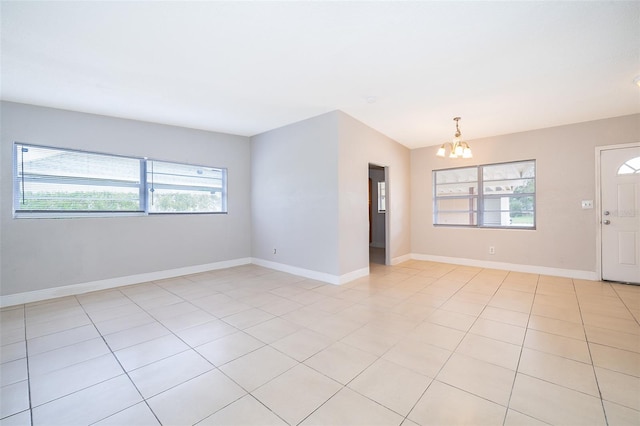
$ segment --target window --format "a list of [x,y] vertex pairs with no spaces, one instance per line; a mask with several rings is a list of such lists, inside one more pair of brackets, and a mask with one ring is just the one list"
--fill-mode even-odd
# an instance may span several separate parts
[[148,209],[150,213],[215,213],[226,212],[226,199],[224,192],[226,185],[226,170],[214,168],[156,161],[149,160],[147,164]]
[[141,175],[142,165],[139,159],[20,144],[15,144],[14,205],[16,213],[29,212],[142,212],[144,208],[141,191]]
[[378,182],[378,213],[384,213],[386,210],[386,184],[383,180],[382,182]]
[[128,157],[15,143],[14,148],[14,212],[16,217],[63,217],[101,213],[109,215],[128,214],[177,213],[226,213],[226,169],[198,166]]
[[506,163],[433,171],[434,193],[433,224],[441,225],[513,228],[535,228],[535,160]]

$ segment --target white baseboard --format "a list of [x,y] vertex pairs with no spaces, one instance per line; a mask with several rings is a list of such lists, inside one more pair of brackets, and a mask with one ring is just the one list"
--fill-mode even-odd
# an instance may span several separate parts
[[587,280],[598,281],[599,277],[595,271],[588,271],[567,269],[530,265],[514,264],[510,263],[486,261],[471,259],[440,256],[411,253],[410,258],[414,260],[419,260],[453,264],[467,266],[505,270],[517,272],[529,273]]
[[41,301],[49,299],[81,294],[94,291],[164,279],[193,274],[243,265],[251,264],[251,258],[241,258],[232,260],[192,266],[154,272],[133,275],[89,282],[33,291],[1,296],[0,297],[0,307],[10,306]]
[[334,275],[280,263],[257,258],[253,258],[252,263],[257,265],[303,277],[324,282],[331,284],[338,285],[346,283],[369,274],[369,267],[364,268],[342,275]]
[[404,255],[397,257],[391,259],[391,265],[396,265],[406,261],[411,260],[413,259],[412,254],[408,254]]

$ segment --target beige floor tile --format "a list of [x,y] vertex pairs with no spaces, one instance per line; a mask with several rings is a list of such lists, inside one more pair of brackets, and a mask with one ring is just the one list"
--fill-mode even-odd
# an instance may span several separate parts
[[91,319],[94,323],[99,322],[104,322],[124,317],[143,313],[145,312],[141,307],[130,301],[124,305],[118,306],[111,308],[94,311],[89,311],[88,314]]
[[264,322],[270,319],[274,318],[274,316],[264,311],[257,308],[252,308],[235,314],[223,317],[222,320],[227,323],[237,328],[242,330],[256,325]]
[[535,315],[531,315],[528,326],[528,328],[548,333],[581,340],[585,340],[585,332],[582,324],[580,323],[573,322]]
[[284,337],[297,331],[300,327],[300,326],[292,322],[279,318],[273,318],[262,323],[244,330],[246,333],[266,343],[271,343],[283,338]]
[[219,366],[240,357],[265,345],[264,343],[243,332],[238,332],[220,338],[195,348],[200,354],[215,365]]
[[463,355],[454,353],[444,366],[436,378],[440,381],[494,402],[505,406],[508,404],[510,393],[512,388],[515,371],[501,367]]
[[439,309],[455,312],[476,317],[482,312],[485,307],[485,303],[475,303],[457,299],[453,298],[443,304]]
[[33,323],[27,322],[26,331],[26,335],[27,339],[31,339],[67,330],[85,325],[91,324],[91,320],[86,313],[82,312],[73,315],[65,316],[59,319],[45,320],[41,322]]
[[246,395],[226,407],[206,418],[197,424],[198,426],[211,425],[232,425],[255,426],[285,426],[288,424],[250,395]]
[[149,408],[146,403],[142,402],[125,409],[102,420],[93,424],[97,426],[121,426],[125,425],[146,426],[159,426],[160,424],[153,413]]
[[186,313],[178,315],[162,320],[161,319],[162,324],[172,331],[175,332],[199,325],[209,322],[217,318],[203,310],[195,308],[196,310]]
[[[257,266],[249,265],[0,309],[0,323],[2,401],[0,411],[3,425],[30,423],[29,392],[24,372],[27,361],[30,367],[31,395],[36,405],[33,424],[51,423],[158,424],[157,412],[164,424],[296,424],[306,422],[373,423],[367,415],[393,412],[405,426],[433,424],[601,424],[605,406],[609,425],[639,423],[640,406],[640,328],[634,315],[640,316],[640,287],[409,260],[398,266],[371,265],[371,275],[338,287]],[[130,375],[126,375],[102,340],[113,347]],[[155,404],[153,413],[132,382]],[[114,398],[113,382],[124,386]],[[243,333],[220,317],[246,328]],[[250,396],[234,380],[254,391]],[[317,371],[299,362],[316,363]]]
[[303,421],[300,425],[342,425],[346,426],[351,425],[383,425],[388,426],[399,425],[403,422],[403,417],[347,388],[343,388],[327,402]]
[[613,347],[620,349],[632,351],[640,353],[640,336],[592,326],[585,325],[585,329],[588,341],[591,342]]
[[26,380],[24,381],[1,387],[0,390],[0,399],[2,402],[0,405],[0,419],[23,411],[29,409],[29,399],[30,395],[29,384]]
[[250,392],[274,378],[283,373],[297,364],[295,360],[268,346],[265,346],[221,366],[220,370],[232,379],[246,390]]
[[187,345],[175,336],[171,334],[152,340],[119,350],[114,353],[126,371],[130,371],[184,351],[190,348]]
[[47,373],[104,355],[111,353],[109,349],[102,338],[96,338],[35,355],[29,357],[29,372],[33,377]]
[[584,325],[599,327],[624,333],[640,335],[640,326],[630,313],[628,318],[624,319],[601,314],[597,314],[583,313]]
[[303,307],[304,305],[285,298],[280,297],[278,301],[264,305],[260,306],[260,309],[271,314],[275,316],[281,316],[286,314],[297,310]]
[[121,375],[116,377],[34,408],[33,413],[33,425],[69,425],[90,424],[119,412],[140,402],[142,398],[126,375]]
[[149,405],[162,424],[172,425],[183,424],[194,424],[202,420],[246,394],[240,387],[217,370],[212,370],[186,382],[174,387],[147,400]]
[[307,365],[314,369],[343,384],[347,383],[375,361],[377,357],[371,354],[340,342],[336,342],[303,362]]
[[435,380],[427,390],[409,414],[408,418],[421,425],[494,425],[502,425],[504,419],[506,408],[497,404],[441,382]]
[[185,382],[214,368],[214,366],[193,350],[188,350],[129,372],[129,376],[144,398],[149,398],[170,388]]
[[438,309],[431,315],[427,319],[429,322],[459,330],[465,332],[470,329],[477,317],[469,315]]
[[562,386],[598,397],[599,397],[599,392],[592,365],[576,361],[558,356],[526,348],[524,348],[518,369],[518,372]]
[[582,318],[580,311],[577,307],[570,308],[559,306],[555,306],[546,304],[534,303],[531,312],[532,316],[533,315],[557,319],[559,320],[572,322],[580,324],[582,323]]
[[23,426],[32,424],[31,419],[31,410],[26,410],[19,413],[12,415],[8,417],[2,418],[2,426]]
[[100,335],[94,326],[92,324],[83,326],[52,334],[28,340],[27,343],[29,354],[31,356],[44,352],[75,344],[88,340],[101,337]]
[[334,340],[326,336],[308,329],[300,329],[300,330],[285,337],[271,344],[271,346],[277,349],[287,355],[301,362],[314,355],[334,343]]
[[640,353],[628,351],[592,343],[589,344],[594,365],[626,374],[638,377],[640,377]]
[[350,320],[337,316],[331,316],[325,317],[314,323],[308,325],[307,327],[312,330],[334,339],[337,340],[343,338],[349,334],[362,327],[362,322]]
[[174,332],[175,334],[191,347],[196,347],[234,333],[238,332],[238,329],[220,320],[216,319],[215,320]]
[[107,343],[112,351],[117,351],[132,346],[152,340],[171,334],[170,330],[160,323],[156,322],[152,322],[133,328],[128,329],[111,334],[105,335],[104,339]]
[[519,345],[523,344],[526,328],[520,327],[505,323],[481,318],[478,318],[472,327],[469,331],[470,333],[512,344]]
[[515,410],[550,424],[570,425],[606,425],[603,408],[600,399],[538,379],[518,373],[515,383],[509,407]]
[[603,399],[632,409],[640,411],[640,378],[624,374],[598,367],[595,367],[596,376]]
[[451,351],[431,345],[406,338],[384,355],[383,358],[424,375],[432,378],[436,376],[442,367],[451,355]]
[[32,406],[37,406],[112,378],[124,373],[120,365],[112,354],[108,354],[45,374],[31,377],[30,380],[31,384],[30,389]]
[[585,341],[570,338],[529,329],[525,338],[524,346],[529,348],[548,353],[568,358],[585,363],[591,363],[591,360],[587,344]]
[[545,426],[549,424],[547,423],[516,411],[509,409],[507,411],[507,415],[505,419],[504,426]]
[[640,411],[635,410],[607,401],[603,401],[608,423],[609,426],[637,426],[640,422]]
[[194,312],[199,310],[199,308],[193,304],[185,301],[184,301],[167,306],[162,306],[154,308],[148,309],[147,312],[151,315],[158,321],[163,322],[171,318],[178,316],[184,315],[189,313]]
[[431,382],[431,378],[427,377],[394,363],[380,358],[353,380],[348,386],[359,393],[400,414],[406,416]]
[[[222,318],[234,315],[242,312],[247,310],[254,309],[253,307],[247,304],[239,302],[234,301],[232,300],[228,302],[218,302],[214,304],[206,304],[201,305],[197,302],[193,302],[204,310],[212,314],[218,318]],[[222,295],[215,295],[211,297],[218,296],[224,296]]]
[[27,358],[22,358],[20,359],[0,364],[0,386],[4,387],[5,386],[26,380],[28,379],[27,366]]
[[6,345],[0,347],[0,363],[4,363],[17,360],[23,358],[25,358],[27,353],[26,348],[26,342],[22,341]]
[[324,320],[330,316],[328,313],[321,311],[311,309],[305,306],[304,307],[288,312],[287,314],[281,315],[281,318],[290,321],[299,325],[303,327],[308,327],[316,324]]
[[521,346],[512,344],[489,338],[469,333],[465,337],[457,348],[455,352],[461,354],[469,356],[473,358],[516,371],[521,351]]
[[525,313],[530,313],[534,295],[530,293],[505,289],[499,289],[487,305],[497,308],[505,309]]
[[99,330],[102,335],[106,335],[141,326],[150,323],[156,322],[156,320],[147,313],[143,311],[138,313],[116,318],[109,320],[95,323],[95,327]]
[[[305,418],[340,390],[342,386],[336,382],[308,367],[303,364],[299,364],[251,393],[268,408],[280,417],[290,424],[297,424]],[[299,391],[304,388],[304,392]]]
[[25,327],[18,328],[14,329],[5,329],[4,327],[0,327],[0,345],[3,346],[11,344],[25,341]]
[[462,340],[465,335],[463,331],[425,321],[413,330],[408,336],[410,338],[418,341],[436,346],[452,351],[455,349]]
[[376,356],[380,356],[387,352],[392,347],[402,338],[402,334],[384,330],[379,330],[374,327],[363,327],[340,340],[342,342]]
[[480,316],[481,319],[486,319],[504,323],[520,327],[526,327],[529,319],[529,314],[490,306],[487,306]]

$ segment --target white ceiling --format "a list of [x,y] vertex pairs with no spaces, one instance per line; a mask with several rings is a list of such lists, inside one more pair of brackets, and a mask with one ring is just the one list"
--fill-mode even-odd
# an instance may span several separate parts
[[15,2],[1,1],[1,97],[5,100],[250,136],[338,108],[410,148],[439,144],[452,138],[455,128],[453,116],[462,116],[460,127],[465,138],[470,139],[624,115],[640,112],[640,89],[631,82],[640,72],[640,2],[184,2]]

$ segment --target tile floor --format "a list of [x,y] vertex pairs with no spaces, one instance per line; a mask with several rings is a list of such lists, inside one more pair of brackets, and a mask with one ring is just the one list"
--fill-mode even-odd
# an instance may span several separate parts
[[640,287],[415,261],[392,267],[372,264],[371,276],[338,287],[251,265],[1,309],[1,378],[0,421],[3,425],[158,425],[312,425],[543,425],[640,425]]

